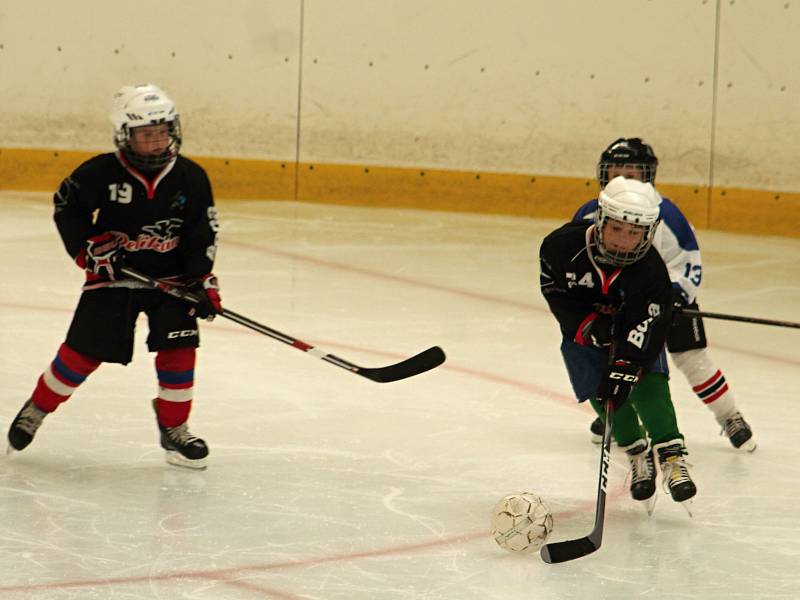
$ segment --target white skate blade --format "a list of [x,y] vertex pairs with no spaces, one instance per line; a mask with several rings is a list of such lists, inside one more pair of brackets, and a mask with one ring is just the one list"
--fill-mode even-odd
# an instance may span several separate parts
[[206,458],[194,460],[188,459],[176,451],[165,451],[166,458],[166,462],[174,466],[196,470],[205,470],[207,466]]
[[693,518],[693,514],[691,511],[692,499],[690,499],[677,503],[679,504],[685,509],[687,513],[690,518]]
[[21,451],[22,450],[18,450],[9,443],[7,444],[5,456],[12,456],[20,453]]
[[[599,445],[602,443],[602,435],[592,434],[591,440],[592,444]],[[617,441],[612,438],[611,443],[612,446],[616,446],[616,442]]]
[[658,494],[654,493],[651,497],[645,500],[639,502],[647,512],[648,517],[652,516],[654,511],[657,499]]
[[737,450],[747,451],[745,452],[751,453],[755,451],[757,447],[755,440],[751,436],[751,438],[741,445]]

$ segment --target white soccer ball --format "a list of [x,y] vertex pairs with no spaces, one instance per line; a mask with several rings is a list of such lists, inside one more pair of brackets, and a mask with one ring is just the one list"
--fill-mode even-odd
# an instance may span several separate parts
[[539,496],[530,492],[522,492],[506,496],[498,502],[494,509],[492,527],[492,535],[499,546],[507,551],[519,553],[525,553],[537,551],[544,545],[553,528],[553,518],[549,509]]

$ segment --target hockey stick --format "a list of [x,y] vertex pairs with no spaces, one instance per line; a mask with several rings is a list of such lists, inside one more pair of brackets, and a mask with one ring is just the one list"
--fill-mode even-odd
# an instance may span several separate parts
[[791,328],[800,328],[800,323],[742,316],[702,311],[688,308],[686,309],[681,309],[680,313],[688,317],[701,317],[749,323],[766,325]]
[[594,527],[588,536],[580,538],[558,542],[545,544],[540,551],[540,555],[545,562],[550,564],[570,561],[587,555],[599,549],[601,545],[603,532],[607,482],[610,457],[611,431],[613,426],[614,410],[612,401],[609,399],[605,401],[605,426],[601,448],[601,455]]
[[[395,364],[377,368],[367,368],[359,366],[290,336],[252,320],[231,310],[222,309],[220,315],[253,330],[310,354],[325,361],[376,382],[382,383],[395,381],[421,374],[438,366],[444,362],[446,357],[442,349],[436,345],[420,353]],[[124,267],[120,270],[129,277],[172,296],[196,305],[200,300],[193,294],[180,287],[156,279],[128,267]]]

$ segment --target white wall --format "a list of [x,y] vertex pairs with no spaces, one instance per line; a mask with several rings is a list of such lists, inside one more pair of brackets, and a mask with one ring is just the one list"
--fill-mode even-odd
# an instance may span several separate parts
[[708,185],[712,166],[715,185],[800,191],[800,117],[797,110],[800,6],[783,0],[561,0],[232,0],[228,1],[148,0],[126,3],[95,0],[3,0],[0,4],[0,146],[101,150],[111,145],[107,114],[112,93],[123,84],[150,81],[160,84],[176,99],[183,114],[187,153],[202,155],[380,165],[406,165],[591,177],[599,151],[618,135],[644,135],[662,158],[661,182]]
[[296,0],[235,0],[228,2],[184,0],[138,0],[129,3],[112,0],[1,0],[0,5],[0,82],[0,123],[0,146],[53,147],[67,149],[109,149],[112,142],[109,115],[112,94],[124,84],[154,82],[165,88],[181,109],[187,151],[198,154],[245,157],[295,157],[300,6]]
[[716,115],[715,182],[721,185],[800,191],[800,64],[800,4],[783,0],[727,0],[721,5],[720,33],[719,92]]
[[[693,174],[705,174],[709,141],[711,75],[713,64],[713,8],[703,5],[674,9],[675,2],[605,1],[601,4],[575,0],[558,2],[506,1],[373,2],[350,0],[332,3],[318,0],[308,3],[305,47],[309,58],[319,58],[320,64],[306,68],[303,89],[303,131],[301,151],[315,160],[376,161],[394,164],[422,164],[447,167],[468,165],[476,169],[578,175],[591,171],[601,149],[619,135],[647,134],[660,152],[669,152],[678,137],[702,158],[689,161]],[[706,87],[675,85],[675,79],[706,80]],[[342,22],[348,23],[349,36],[335,35]],[[694,40],[689,44],[673,45],[676,35]],[[328,13],[334,4],[343,16],[335,20]],[[660,23],[659,34],[639,23]],[[331,137],[341,140],[335,148],[330,143]],[[636,16],[623,16],[635,8]]]

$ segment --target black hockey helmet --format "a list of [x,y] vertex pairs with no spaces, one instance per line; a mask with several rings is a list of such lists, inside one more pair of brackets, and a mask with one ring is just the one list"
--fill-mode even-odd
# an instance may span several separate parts
[[640,138],[619,138],[607,147],[602,153],[597,166],[597,176],[601,189],[605,188],[609,181],[608,171],[610,166],[629,167],[641,169],[642,181],[654,184],[658,162],[652,147]]

